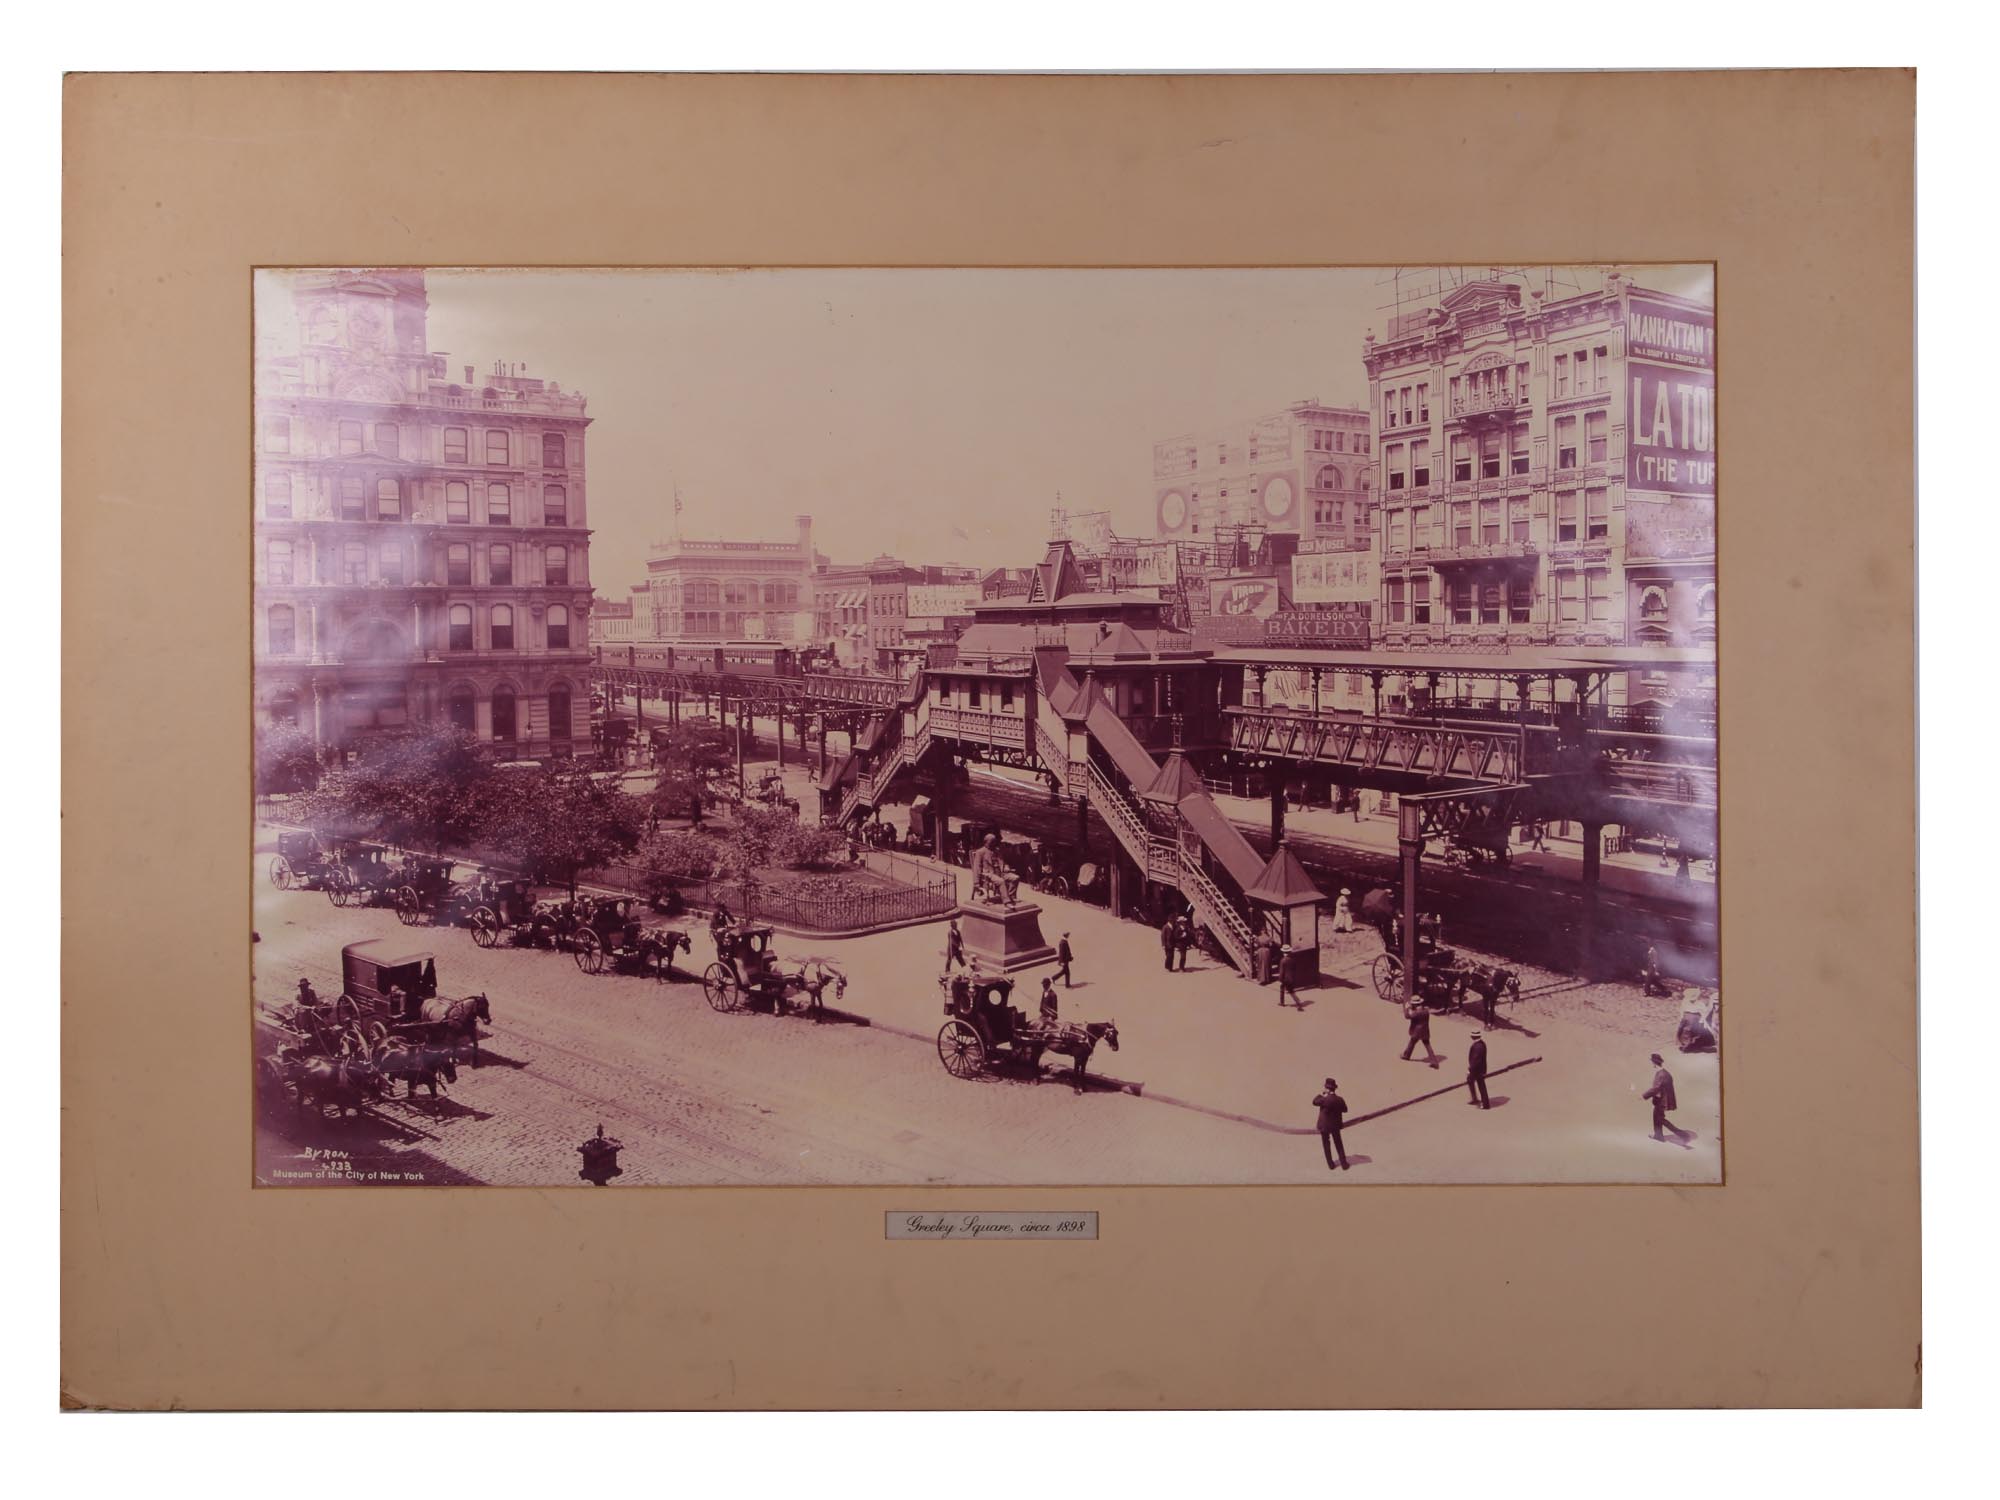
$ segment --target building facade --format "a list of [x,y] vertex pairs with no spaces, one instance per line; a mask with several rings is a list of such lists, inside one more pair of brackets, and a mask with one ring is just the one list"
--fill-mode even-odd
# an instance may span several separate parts
[[632,600],[616,601],[594,596],[590,614],[588,640],[593,647],[612,645],[623,646],[631,644],[635,639],[635,608]]
[[[1554,300],[1509,278],[1473,281],[1390,323],[1386,338],[1363,340],[1381,471],[1382,587],[1376,639],[1390,648],[1458,650],[1713,644],[1715,615],[1713,390],[1714,320],[1708,305],[1639,288],[1612,274],[1598,290]],[[1629,702],[1671,693],[1712,696],[1713,679],[1678,688],[1639,671],[1624,678]]]
[[421,271],[267,273],[258,290],[259,353],[255,393],[255,658],[258,719],[299,724],[329,755],[353,754],[374,737],[441,720],[458,723],[508,757],[560,756],[589,743],[589,536],[585,487],[586,397],[502,364],[480,379],[468,364],[456,380],[445,353],[428,349],[428,299]]
[[796,536],[791,542],[680,540],[657,542],[647,563],[648,581],[632,592],[641,634],[661,641],[760,641],[804,646],[812,639],[814,602],[814,558],[811,516],[796,517]]
[[1156,538],[1207,544],[1221,531],[1263,530],[1297,537],[1301,545],[1366,547],[1372,530],[1376,483],[1369,412],[1304,400],[1278,412],[1207,433],[1182,435],[1154,445]]

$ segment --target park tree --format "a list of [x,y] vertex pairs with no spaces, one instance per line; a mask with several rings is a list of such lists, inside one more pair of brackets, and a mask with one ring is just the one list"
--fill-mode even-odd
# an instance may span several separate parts
[[571,762],[554,762],[535,768],[519,768],[495,772],[482,791],[478,823],[482,842],[539,881],[566,885],[573,896],[578,878],[635,850],[647,824],[644,802],[620,790],[615,777],[595,775]]
[[316,748],[310,735],[294,724],[278,723],[259,726],[255,741],[255,767],[256,789],[260,795],[309,792],[317,785],[320,771]]
[[718,724],[702,721],[684,721],[654,729],[654,766],[656,778],[650,811],[654,823],[668,817],[689,817],[698,827],[704,805],[717,799],[721,784],[735,773],[734,747],[731,735]]
[[307,816],[313,826],[346,836],[371,838],[440,855],[468,843],[479,829],[483,788],[493,773],[476,738],[455,725],[431,725],[372,745],[355,764],[327,772],[307,800]]

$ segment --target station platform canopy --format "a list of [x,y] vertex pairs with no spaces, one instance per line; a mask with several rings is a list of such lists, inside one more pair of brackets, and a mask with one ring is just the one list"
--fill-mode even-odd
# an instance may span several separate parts
[[1503,678],[1560,676],[1578,672],[1630,671],[1714,673],[1716,655],[1706,648],[1645,646],[1539,648],[1530,653],[1476,652],[1426,652],[1335,649],[1240,647],[1216,648],[1210,658],[1218,663],[1293,669],[1314,668],[1336,672],[1381,672],[1402,676],[1474,676]]

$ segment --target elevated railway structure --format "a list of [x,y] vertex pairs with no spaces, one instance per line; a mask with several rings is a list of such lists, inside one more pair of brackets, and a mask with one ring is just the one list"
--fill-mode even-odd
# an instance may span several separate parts
[[[1341,649],[1213,649],[1163,625],[1163,601],[1141,593],[1088,594],[1075,584],[1066,546],[1053,547],[1027,597],[982,605],[955,647],[899,677],[820,672],[784,647],[662,644],[610,650],[596,668],[604,692],[659,703],[670,721],[699,701],[722,715],[771,717],[796,726],[801,753],[818,729],[823,816],[844,826],[923,784],[933,796],[940,855],[957,764],[975,760],[1035,769],[1055,794],[1097,813],[1120,852],[1110,865],[1112,909],[1123,911],[1134,886],[1179,892],[1231,960],[1247,974],[1259,937],[1276,937],[1277,916],[1246,897],[1267,864],[1210,796],[1203,777],[1254,769],[1272,786],[1274,834],[1282,829],[1285,781],[1313,780],[1346,793],[1392,793],[1401,801],[1405,903],[1415,903],[1419,862],[1429,846],[1504,853],[1511,828],[1555,819],[1581,824],[1586,904],[1596,892],[1606,827],[1641,828],[1677,842],[1684,859],[1715,850],[1718,778],[1713,720],[1691,711],[1614,708],[1605,702],[1614,673],[1713,673],[1710,652],[1544,647],[1533,653],[1404,653]],[[1334,711],[1269,706],[1264,689],[1270,671],[1364,674],[1375,690],[1371,709]],[[830,764],[825,748],[828,728],[847,730],[852,748]]]

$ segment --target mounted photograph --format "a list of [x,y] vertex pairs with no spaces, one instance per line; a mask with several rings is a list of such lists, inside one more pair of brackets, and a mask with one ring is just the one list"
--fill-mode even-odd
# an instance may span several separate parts
[[254,1183],[261,1187],[471,1186],[1717,1184],[1723,1180],[1716,631],[1715,272],[1708,264],[1211,269],[267,268],[254,273],[254,897],[246,928]]

